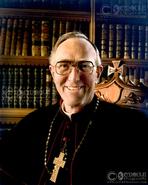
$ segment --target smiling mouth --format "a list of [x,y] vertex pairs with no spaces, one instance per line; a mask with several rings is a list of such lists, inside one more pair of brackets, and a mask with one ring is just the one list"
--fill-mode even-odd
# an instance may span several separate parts
[[81,89],[83,87],[77,86],[66,86],[68,90],[72,91],[76,91]]

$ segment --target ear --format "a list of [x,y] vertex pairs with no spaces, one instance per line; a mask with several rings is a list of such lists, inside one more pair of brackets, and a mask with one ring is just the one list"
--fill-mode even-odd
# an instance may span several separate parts
[[51,74],[53,78],[54,70],[52,65],[49,65],[49,70],[51,73]]
[[101,65],[97,66],[96,72],[97,74],[97,78],[96,83],[99,83],[101,74],[102,74],[103,68],[103,67],[104,66]]

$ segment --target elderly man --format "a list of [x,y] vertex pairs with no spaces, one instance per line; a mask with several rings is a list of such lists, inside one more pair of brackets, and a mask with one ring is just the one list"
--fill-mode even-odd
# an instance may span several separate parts
[[[63,35],[59,38],[52,51],[49,59],[50,63],[49,67],[57,90],[61,98],[55,105],[50,105],[35,111],[27,116],[14,128],[9,136],[3,139],[1,152],[2,154],[2,185],[23,184],[32,185],[101,185],[111,183],[123,183],[125,172],[129,174],[134,173],[140,173],[147,174],[148,164],[147,142],[148,120],[144,114],[135,110],[120,107],[114,104],[108,103],[98,99],[94,93],[95,83],[98,83],[102,68],[101,61],[98,50],[94,44],[90,42],[88,38],[83,34],[78,32],[71,32]],[[143,176],[143,181],[147,182],[146,176]],[[132,180],[137,183],[136,179]]]

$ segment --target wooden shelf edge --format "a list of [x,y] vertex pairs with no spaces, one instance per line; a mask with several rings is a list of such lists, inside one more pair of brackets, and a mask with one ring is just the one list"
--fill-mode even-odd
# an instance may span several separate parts
[[0,65],[35,65],[48,66],[49,63],[48,58],[49,57],[35,56],[7,56],[1,55],[0,58]]
[[14,118],[19,117],[17,118],[21,117],[21,118],[26,116],[28,114],[34,111],[35,110],[37,109],[34,108],[0,108],[0,118],[9,118],[9,117],[13,118],[16,117]]
[[0,108],[0,123],[3,124],[16,124],[27,115],[37,109],[29,108]]
[[113,60],[121,60],[122,61],[130,67],[134,66],[143,67],[148,67],[148,60],[136,59],[126,59],[120,58],[122,59],[112,58],[113,59],[109,58],[111,59],[107,58],[103,58],[102,60],[102,64],[105,65],[111,64]]
[[143,15],[121,15],[117,14],[117,15],[110,13],[111,14],[107,13],[109,14],[105,13],[107,14],[103,13],[105,14],[101,13],[98,13],[97,11],[96,16],[97,21],[104,19],[117,19],[115,20],[127,19],[132,21],[136,19],[137,20],[141,21],[142,20],[143,21],[144,19],[146,23],[147,21],[148,15],[147,14]]
[[[47,66],[47,68],[49,64],[48,57],[36,56],[9,56],[1,55],[0,58],[0,65],[36,65]],[[102,62],[104,65],[112,63],[113,60],[121,60],[130,66],[139,66],[139,67],[141,66],[148,67],[148,60],[140,59],[126,59],[120,58],[122,59],[110,58],[102,58]]]

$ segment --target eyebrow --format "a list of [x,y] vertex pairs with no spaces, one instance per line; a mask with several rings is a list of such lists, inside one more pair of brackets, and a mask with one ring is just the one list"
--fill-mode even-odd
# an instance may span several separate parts
[[64,62],[72,62],[76,63],[83,62],[92,62],[93,64],[93,61],[89,60],[84,60],[86,59],[76,61],[65,59],[63,59],[58,61],[55,63]]
[[55,63],[64,62],[72,62],[72,60],[64,59],[58,61]]

